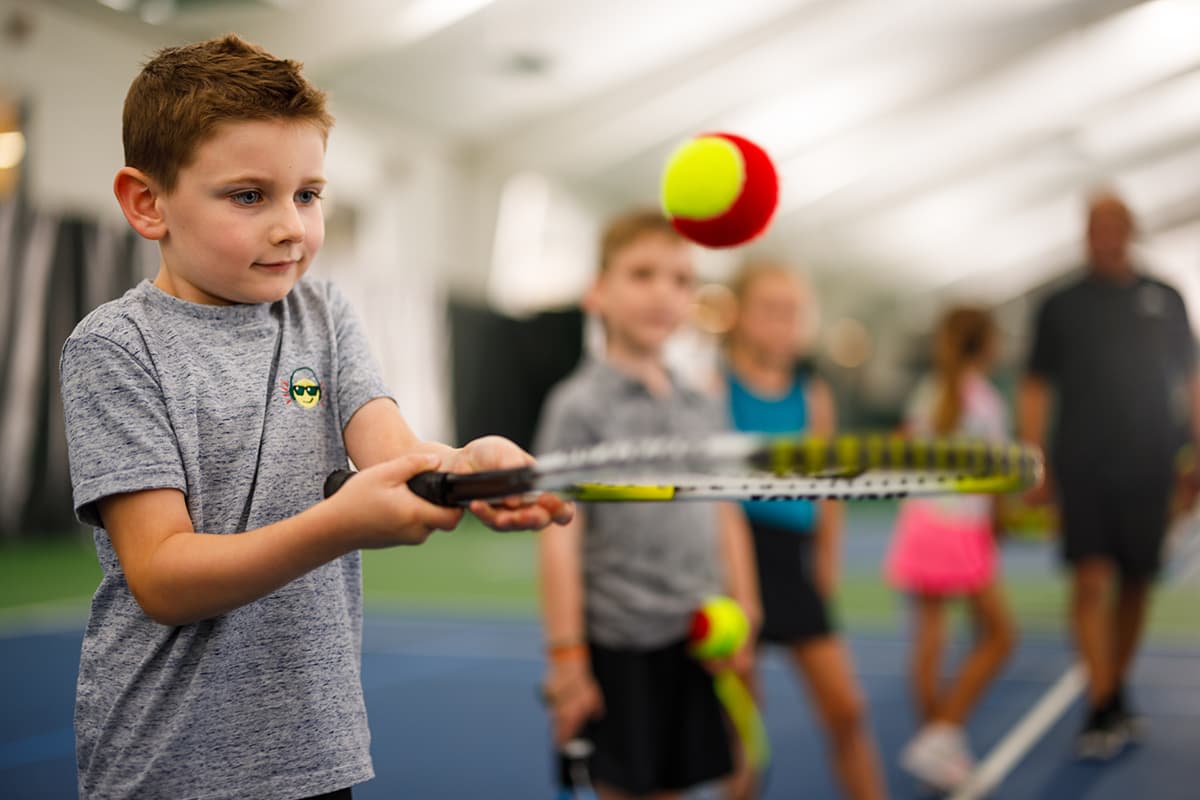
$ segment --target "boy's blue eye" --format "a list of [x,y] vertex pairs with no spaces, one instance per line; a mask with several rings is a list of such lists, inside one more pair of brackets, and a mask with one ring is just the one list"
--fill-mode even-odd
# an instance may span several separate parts
[[244,205],[254,205],[262,199],[262,193],[256,190],[245,190],[231,195],[231,199],[236,203]]
[[321,198],[321,196],[317,190],[307,189],[297,193],[297,200],[303,204],[310,204]]

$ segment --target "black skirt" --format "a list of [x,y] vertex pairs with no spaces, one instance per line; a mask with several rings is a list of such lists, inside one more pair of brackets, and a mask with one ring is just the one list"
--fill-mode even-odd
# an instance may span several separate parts
[[757,523],[751,523],[759,577],[759,586],[763,611],[763,624],[759,641],[780,644],[796,644],[833,634],[834,626],[826,602],[813,583],[813,534]]

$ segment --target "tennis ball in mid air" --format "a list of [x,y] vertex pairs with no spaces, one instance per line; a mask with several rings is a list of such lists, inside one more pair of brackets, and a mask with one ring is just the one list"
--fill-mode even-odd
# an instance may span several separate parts
[[668,160],[661,180],[661,199],[664,211],[681,234],[699,244],[713,248],[731,247],[747,243],[766,231],[778,205],[779,185],[777,172],[770,158],[761,147],[747,139],[733,134],[717,132],[696,137],[679,146]]
[[749,635],[749,622],[739,604],[729,597],[716,596],[709,599],[694,613],[689,634],[689,648],[693,655],[701,659],[724,658],[731,656],[744,645]]

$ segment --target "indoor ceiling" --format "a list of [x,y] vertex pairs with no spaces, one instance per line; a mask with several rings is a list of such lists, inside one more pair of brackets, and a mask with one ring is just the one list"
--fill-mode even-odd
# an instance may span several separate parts
[[108,23],[183,40],[233,31],[304,60],[309,73],[339,99],[431,134],[494,171],[540,171],[604,208],[652,199],[664,157],[680,140],[703,130],[728,129],[756,139],[772,153],[781,169],[784,200],[769,241],[824,269],[918,291],[946,290],[1004,301],[1046,280],[1078,259],[1081,201],[1090,186],[1109,182],[1125,194],[1141,219],[1146,259],[1181,282],[1196,282],[1200,267],[1200,5],[1197,0],[428,0],[175,0],[60,0],[60,4]]

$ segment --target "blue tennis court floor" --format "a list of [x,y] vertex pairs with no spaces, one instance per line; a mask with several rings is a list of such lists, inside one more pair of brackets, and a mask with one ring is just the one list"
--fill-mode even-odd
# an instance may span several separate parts
[[[533,620],[399,615],[368,613],[364,636],[363,676],[372,730],[376,779],[355,789],[360,799],[505,797],[551,797],[547,726],[533,691],[542,671],[539,630]],[[1179,799],[1200,797],[1200,652],[1190,647],[1150,645],[1140,655],[1133,686],[1134,698],[1151,723],[1147,742],[1105,765],[1079,764],[1070,756],[1082,712],[1075,701],[989,796],[997,798]],[[0,798],[75,798],[72,709],[81,627],[70,623],[55,630],[11,629],[1,634],[0,692],[3,721],[0,731]],[[768,653],[763,660],[764,705],[775,756],[766,798],[827,798],[836,796],[805,698],[780,655]],[[895,757],[912,729],[905,675],[906,643],[897,635],[856,634],[849,637],[886,767],[890,794],[897,798],[921,796],[896,766]],[[1006,735],[1070,665],[1070,655],[1061,640],[1028,637],[984,699],[968,728],[973,746],[982,756]]]

